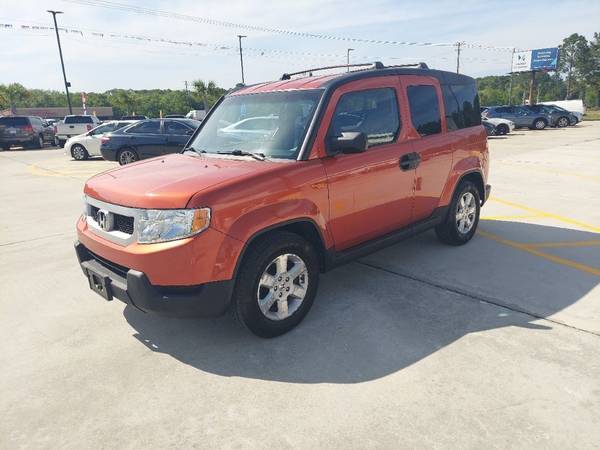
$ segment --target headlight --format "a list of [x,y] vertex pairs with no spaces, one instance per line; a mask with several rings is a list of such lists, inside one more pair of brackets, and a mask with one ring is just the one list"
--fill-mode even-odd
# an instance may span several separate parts
[[138,243],[153,243],[169,241],[190,237],[203,231],[210,225],[211,212],[209,207],[199,209],[165,210],[144,210],[140,213],[138,225]]

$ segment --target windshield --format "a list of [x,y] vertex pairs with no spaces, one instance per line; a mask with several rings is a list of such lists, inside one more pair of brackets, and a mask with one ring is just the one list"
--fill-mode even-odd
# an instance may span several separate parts
[[268,157],[292,159],[296,159],[323,90],[308,90],[288,92],[274,92],[233,96],[226,97],[212,113],[189,147],[197,151],[205,151],[209,153],[244,152],[260,153]]

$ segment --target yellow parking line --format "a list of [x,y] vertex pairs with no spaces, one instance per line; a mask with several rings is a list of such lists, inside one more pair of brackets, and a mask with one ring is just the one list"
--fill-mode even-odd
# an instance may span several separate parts
[[552,262],[582,271],[596,276],[600,277],[600,269],[583,264],[574,261],[549,254],[543,252],[532,248],[530,244],[525,244],[505,239],[497,235],[485,231],[479,230],[478,233],[482,236],[497,242],[529,253]]
[[564,248],[577,247],[600,246],[600,240],[591,240],[589,241],[583,241],[561,242],[548,242],[544,243],[524,244],[530,248]]
[[480,220],[501,221],[505,220],[522,219],[537,218],[541,216],[539,215],[530,214],[528,215],[509,215],[487,216],[482,216],[481,215]]
[[491,196],[490,200],[509,206],[529,212],[542,217],[550,218],[566,223],[571,224],[595,233],[600,233],[600,228],[592,225],[575,220],[556,214],[547,212],[540,210],[516,203],[498,198],[499,197]]

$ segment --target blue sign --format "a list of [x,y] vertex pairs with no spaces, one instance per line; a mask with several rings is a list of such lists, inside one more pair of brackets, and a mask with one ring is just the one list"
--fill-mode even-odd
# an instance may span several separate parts
[[546,48],[542,49],[535,49],[531,51],[531,57],[530,70],[535,71],[545,71],[556,70],[558,65],[558,48]]

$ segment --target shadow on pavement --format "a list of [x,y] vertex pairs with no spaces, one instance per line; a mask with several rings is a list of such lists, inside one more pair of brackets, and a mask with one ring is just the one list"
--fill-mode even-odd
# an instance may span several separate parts
[[[545,332],[557,324],[533,324],[535,317],[480,301],[479,294],[493,296],[518,309],[532,312],[539,317],[551,315],[575,303],[598,284],[599,277],[561,266],[477,235],[469,245],[457,248],[440,245],[431,231],[353,263],[339,268],[322,276],[319,294],[310,313],[300,326],[286,335],[270,340],[256,338],[227,316],[217,319],[195,320],[178,320],[143,314],[128,306],[123,315],[136,332],[135,337],[152,351],[164,353],[200,370],[220,375],[297,383],[357,383],[384,377],[415,363],[470,333],[510,326],[530,328],[537,332]],[[598,238],[596,234],[560,228],[513,222],[482,222],[486,229],[509,239],[523,238],[523,242],[558,241],[587,241]],[[454,286],[473,295],[463,295],[434,285]]]

